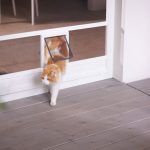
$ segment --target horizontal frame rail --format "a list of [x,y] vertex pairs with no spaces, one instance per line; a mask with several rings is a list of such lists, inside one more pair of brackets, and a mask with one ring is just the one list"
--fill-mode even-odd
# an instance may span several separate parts
[[46,29],[42,30],[34,31],[19,33],[15,34],[5,35],[0,36],[0,41],[15,39],[28,37],[35,36],[39,36],[41,35],[45,37],[48,36],[46,35],[50,33],[56,35],[58,34],[56,34],[57,32],[60,36],[61,34],[62,33],[76,30],[85,29],[97,27],[107,26],[107,22],[105,21],[100,22],[93,23],[78,25],[72,26],[62,27],[50,29]]

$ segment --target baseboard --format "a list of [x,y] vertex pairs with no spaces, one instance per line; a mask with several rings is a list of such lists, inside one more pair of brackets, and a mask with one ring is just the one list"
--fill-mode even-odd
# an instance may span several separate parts
[[[0,100],[5,101],[5,102],[19,99],[36,95],[41,94],[47,92],[46,88],[42,83],[40,79],[41,69],[42,68],[39,68],[35,69],[11,74],[5,75],[0,77]],[[106,62],[106,57],[104,56],[100,57],[83,60],[69,63],[67,69],[66,73],[63,77],[63,79],[60,90],[61,89],[63,89],[72,87],[85,84],[102,80],[107,79],[112,77],[110,73],[108,71],[107,73]]]
[[[2,96],[1,95],[1,99],[3,102],[14,101],[12,100],[17,100],[28,97],[37,95],[42,94],[48,92],[48,89],[46,87],[42,86],[39,87],[34,89],[33,89],[22,91],[14,93],[9,94]],[[110,74],[109,76],[108,73],[106,73],[99,75],[91,76],[84,78],[82,78],[75,80],[64,82],[63,81],[60,89],[64,89],[72,87],[81,85],[90,83],[106,79],[111,78]]]
[[41,86],[42,87],[35,88],[37,89],[32,89],[18,92],[9,94],[2,96],[1,97],[1,101],[4,102],[12,101],[17,100],[28,97],[37,95],[45,93],[48,91],[47,89]]

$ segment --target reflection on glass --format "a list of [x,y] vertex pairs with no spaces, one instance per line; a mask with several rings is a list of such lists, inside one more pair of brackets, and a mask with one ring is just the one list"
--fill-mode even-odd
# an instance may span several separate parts
[[40,40],[39,36],[35,36],[37,37],[31,37],[19,39],[3,41],[0,41],[0,75],[5,74],[21,71],[37,68],[39,68],[40,64]]
[[103,56],[105,55],[105,27],[95,27],[97,28],[85,29],[73,31],[70,32],[70,46],[73,51],[74,56],[72,60],[71,58],[71,61],[75,61],[85,59],[96,57]]
[[58,61],[65,60],[72,58],[73,56],[72,52],[67,41],[66,36],[62,35],[63,36],[58,36],[45,38],[45,43],[46,49],[48,52],[51,58],[54,62]]

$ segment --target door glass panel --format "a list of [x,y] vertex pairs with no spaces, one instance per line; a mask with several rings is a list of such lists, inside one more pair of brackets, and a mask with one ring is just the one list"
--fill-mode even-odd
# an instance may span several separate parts
[[[31,0],[15,0],[16,8],[16,15],[15,17],[13,12],[11,0],[1,0],[1,20],[0,31],[0,35],[3,35],[15,33],[32,31],[61,27],[74,25],[85,24],[89,23],[105,21],[106,19],[106,0],[38,0],[39,14],[39,16],[37,16],[36,11],[34,16],[35,26],[31,26]],[[35,5],[36,7],[36,2]]]
[[1,75],[4,74],[12,73],[31,69],[38,68],[40,67],[40,37],[38,36],[34,37],[32,37],[17,39],[14,40],[0,41],[0,73]]
[[105,55],[105,27],[97,27],[95,28],[87,29],[72,31],[70,33],[70,46],[73,52],[74,56],[71,60],[71,61],[75,61],[85,59],[96,57],[103,56]]

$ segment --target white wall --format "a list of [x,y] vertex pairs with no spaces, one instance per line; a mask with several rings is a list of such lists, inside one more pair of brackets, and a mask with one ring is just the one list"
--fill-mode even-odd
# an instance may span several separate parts
[[125,20],[124,29],[124,48],[123,67],[123,81],[126,82],[130,82],[150,77],[150,0],[126,0]]
[[121,43],[122,39],[121,37],[122,37],[121,23],[122,21],[122,0],[115,0],[115,21],[114,34],[115,32],[114,37],[114,57],[113,61],[114,59],[113,68],[113,77],[119,80],[120,81],[122,81],[122,75],[123,77],[122,71],[123,73],[122,68],[122,62],[121,58],[123,57],[121,57],[122,51],[121,47],[122,41]]
[[121,36],[123,41],[120,47],[120,51],[122,51],[122,52],[123,57],[119,59],[123,62],[122,63],[118,61],[117,63],[121,64],[122,66],[122,81],[126,83],[143,79],[148,78],[150,78],[150,0],[122,0],[123,7],[122,16],[121,31],[120,31],[123,36]]

